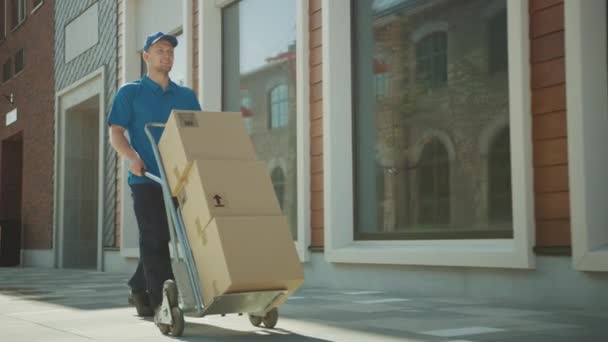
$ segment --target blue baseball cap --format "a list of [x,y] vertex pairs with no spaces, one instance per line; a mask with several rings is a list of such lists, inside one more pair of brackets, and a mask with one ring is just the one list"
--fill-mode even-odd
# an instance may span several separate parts
[[143,50],[147,51],[151,45],[161,40],[165,40],[169,41],[172,45],[174,47],[178,46],[178,42],[175,36],[163,33],[164,32],[158,32],[147,36],[146,42],[145,42]]

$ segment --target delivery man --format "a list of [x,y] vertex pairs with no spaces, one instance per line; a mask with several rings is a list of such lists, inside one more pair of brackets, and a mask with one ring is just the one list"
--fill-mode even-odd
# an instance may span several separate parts
[[[165,280],[173,278],[168,245],[169,239],[168,223],[160,185],[144,176],[145,170],[159,177],[158,167],[152,148],[144,130],[144,124],[151,122],[166,122],[172,110],[202,110],[194,92],[188,88],[180,86],[171,81],[169,74],[174,62],[174,49],[178,43],[174,36],[158,32],[147,37],[143,49],[143,59],[147,66],[147,74],[137,81],[122,85],[117,91],[108,120],[110,140],[111,144],[118,154],[130,162],[128,182],[131,189],[135,214],[138,224],[140,257],[137,269],[128,283],[131,289],[129,301],[135,307],[139,316],[153,316],[156,310],[162,302],[162,287]],[[150,128],[157,143],[163,133],[161,128]],[[129,134],[130,142],[126,139],[125,132]]]

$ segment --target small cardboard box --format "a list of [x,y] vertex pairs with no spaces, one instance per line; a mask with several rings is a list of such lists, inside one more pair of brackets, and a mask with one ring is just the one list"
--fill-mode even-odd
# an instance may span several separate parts
[[303,271],[286,218],[282,216],[258,216],[254,217],[216,217],[205,227],[198,226],[192,222],[185,223],[203,292],[204,305],[208,305],[218,296],[231,293],[271,290],[287,290],[287,295],[273,305],[279,305],[301,286],[304,280]]
[[241,114],[237,112],[178,111],[173,110],[168,120],[158,145],[169,186],[174,197],[179,191],[184,177],[187,173],[193,161],[197,159],[245,160],[256,161],[256,153],[250,138],[246,131]]
[[195,160],[183,181],[183,185],[177,196],[182,216],[184,221],[197,222],[200,226],[205,227],[213,217],[222,216],[277,216],[282,214],[265,162],[257,161],[223,160]]

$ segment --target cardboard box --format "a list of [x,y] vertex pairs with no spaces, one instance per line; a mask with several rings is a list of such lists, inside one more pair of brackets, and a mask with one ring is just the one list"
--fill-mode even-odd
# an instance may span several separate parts
[[224,216],[278,216],[282,214],[265,162],[257,161],[219,160],[195,160],[190,169],[177,196],[182,216],[184,221],[197,222],[199,226],[206,227],[213,217]]
[[236,160],[256,160],[256,153],[250,138],[246,131],[241,114],[237,112],[173,111],[168,120],[158,145],[169,186],[174,196],[179,192],[184,177],[187,173],[193,161],[197,159],[203,160],[207,159]]
[[271,290],[288,290],[287,295],[273,305],[277,306],[302,285],[304,277],[302,268],[286,218],[282,216],[259,216],[255,217],[215,217],[205,228],[190,222],[186,223],[186,229],[191,245],[203,291],[203,300],[205,305],[209,305],[215,297],[230,293]]

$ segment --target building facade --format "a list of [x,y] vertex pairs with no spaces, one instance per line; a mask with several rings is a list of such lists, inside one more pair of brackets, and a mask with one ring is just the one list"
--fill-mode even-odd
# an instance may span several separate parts
[[[331,0],[289,1],[296,11],[294,20],[286,2],[246,1],[199,1],[198,29],[201,39],[192,56],[198,60],[199,96],[209,110],[233,110],[239,97],[246,125],[253,120],[252,131],[277,144],[286,143],[265,130],[272,108],[268,86],[257,80],[254,88],[247,68],[258,55],[265,55],[258,70],[270,69],[275,55],[288,51],[289,32],[295,33],[295,91],[287,96],[295,109],[296,175],[290,181],[296,192],[295,242],[305,267],[307,284],[340,288],[345,286],[420,295],[461,295],[482,298],[501,298],[519,302],[546,302],[569,305],[602,305],[606,300],[605,287],[608,283],[604,210],[598,205],[607,193],[600,177],[605,163],[595,150],[606,117],[606,1],[573,2],[551,1],[473,1]],[[251,88],[265,96],[247,96]],[[263,17],[277,18],[268,24]]]
[[0,111],[2,115],[0,126],[0,139],[2,143],[0,150],[0,219],[14,222],[14,224],[6,224],[3,229],[17,230],[17,234],[10,234],[11,245],[20,247],[19,261],[27,263],[45,263],[48,252],[52,250],[53,222],[53,194],[54,96],[54,22],[53,17],[55,0],[1,0],[0,5],[0,62],[2,66],[2,75],[0,87]]
[[55,187],[54,258],[56,266],[100,269],[104,269],[104,261],[116,245],[115,224],[116,192],[116,156],[109,144],[106,123],[109,108],[117,86],[117,3],[111,0],[79,1],[60,0],[55,2],[55,80],[56,116]]
[[[241,111],[260,160],[265,160],[284,213],[289,217],[295,245],[306,270],[306,285],[389,291],[405,295],[460,296],[542,304],[604,306],[608,301],[608,254],[607,211],[601,206],[608,194],[608,184],[604,181],[608,160],[602,152],[608,124],[607,7],[605,0],[574,1],[552,0],[182,0],[177,7],[161,0],[118,0],[116,86],[137,79],[146,71],[140,58],[145,35],[159,30],[179,36],[171,79],[194,89],[205,111]],[[113,235],[115,248],[102,254],[103,268],[108,271],[133,271],[138,257],[137,228],[125,175],[129,165],[98,147],[97,204],[107,202],[95,215],[99,242]],[[84,77],[85,72],[61,84],[63,88]],[[111,86],[102,98],[111,96]]]

